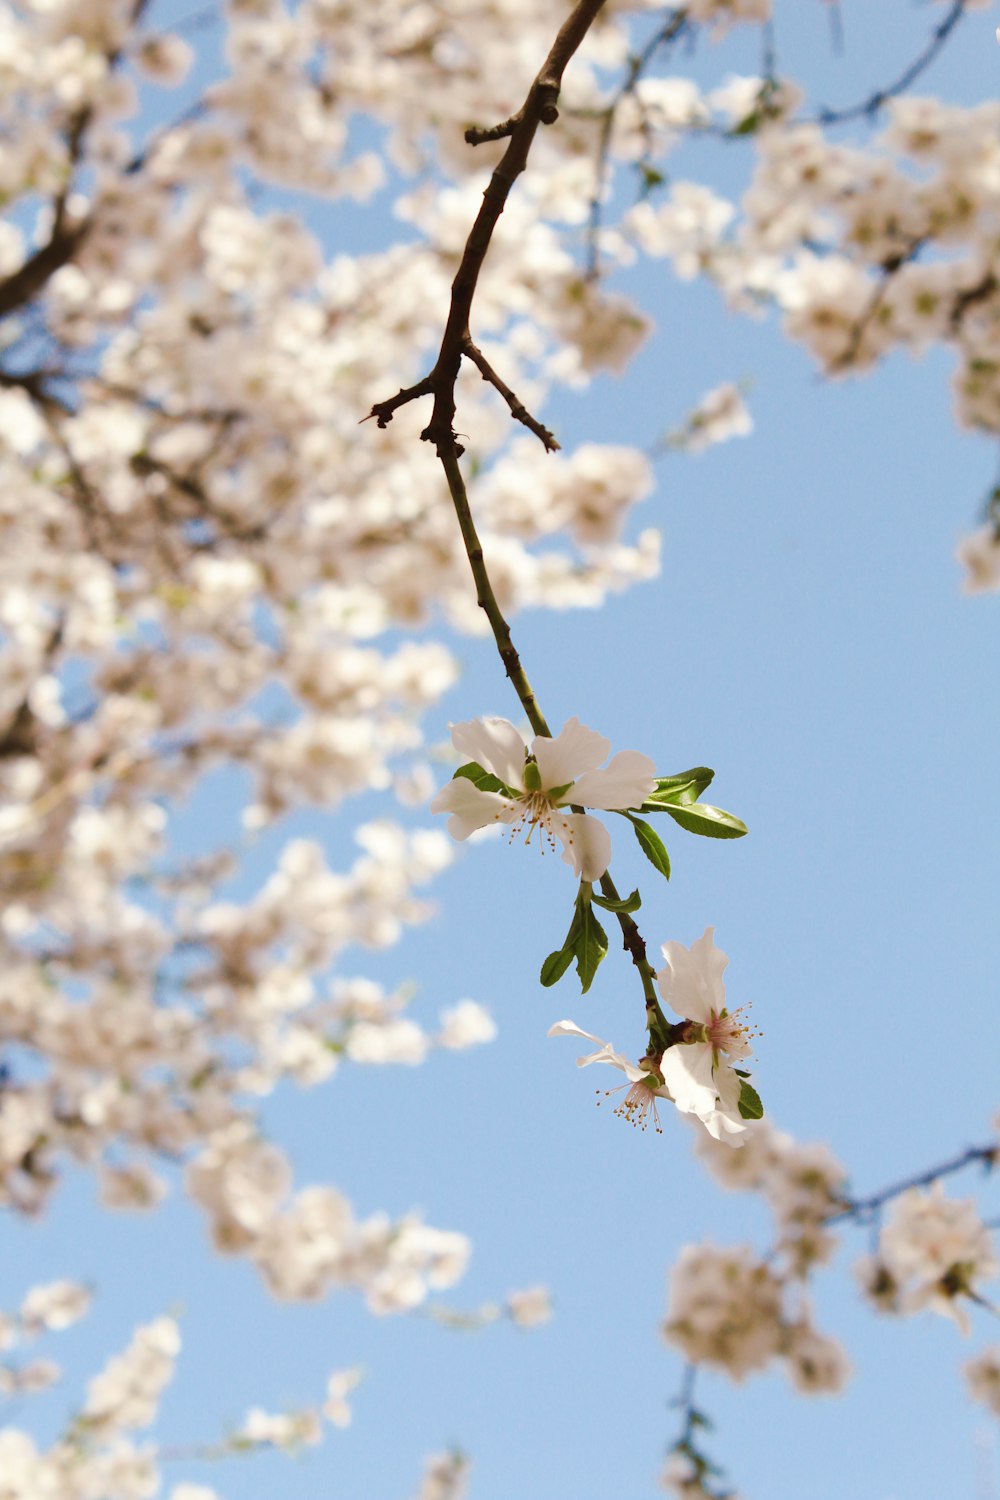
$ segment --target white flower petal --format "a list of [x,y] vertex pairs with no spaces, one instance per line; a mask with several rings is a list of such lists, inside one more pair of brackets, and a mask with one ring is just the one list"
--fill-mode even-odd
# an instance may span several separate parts
[[733,1070],[722,1062],[713,1069],[711,1048],[706,1044],[678,1044],[668,1048],[661,1059],[660,1070],[677,1106],[682,1112],[695,1115],[715,1139],[734,1147],[744,1145],[743,1137],[749,1128],[738,1112],[740,1080]]
[[566,1036],[574,1035],[592,1041],[602,1048],[607,1045],[604,1041],[595,1035],[587,1032],[578,1027],[574,1022],[568,1019],[564,1019],[553,1024],[546,1033],[548,1037],[565,1035]]
[[738,1105],[741,1093],[741,1080],[732,1067],[721,1055],[713,1070],[720,1108],[729,1112],[738,1114]]
[[581,724],[577,717],[569,720],[555,740],[540,735],[534,739],[532,748],[538,764],[543,789],[548,789],[565,785],[584,773],[596,769],[607,758],[611,748],[610,741]]
[[494,774],[508,786],[516,790],[524,789],[525,742],[515,727],[506,718],[492,716],[451,725],[452,741],[455,749],[468,760],[474,760]]
[[674,1045],[664,1052],[660,1064],[660,1071],[678,1109],[685,1113],[692,1113],[703,1119],[715,1112],[717,1105],[717,1088],[713,1077],[711,1049],[704,1043]]
[[728,956],[714,946],[714,928],[710,928],[688,949],[680,942],[670,941],[661,946],[669,967],[658,972],[656,977],[662,998],[680,1016],[702,1023],[708,1023],[713,1011],[718,1015],[725,1007],[725,989],[722,976],[728,962]]
[[579,878],[592,882],[598,880],[606,871],[610,862],[612,849],[610,835],[605,827],[596,819],[586,814],[564,814],[554,811],[549,818],[549,825],[564,847],[563,860],[572,865]]
[[581,805],[602,810],[614,810],[639,806],[654,789],[656,782],[656,764],[647,756],[637,751],[621,751],[614,756],[606,768],[588,772],[581,776],[573,788],[571,800]]
[[554,1024],[548,1031],[547,1036],[565,1035],[581,1037],[597,1044],[599,1051],[577,1059],[577,1067],[583,1067],[598,1062],[607,1063],[621,1070],[633,1084],[648,1076],[613,1049],[612,1044],[603,1041],[598,1037],[579,1028],[571,1020],[563,1020]]
[[737,1115],[733,1115],[721,1109],[717,1109],[709,1116],[701,1118],[701,1123],[716,1140],[731,1147],[741,1147],[746,1144],[743,1138],[750,1129],[749,1123]]
[[499,822],[510,822],[517,812],[516,804],[499,794],[478,789],[467,777],[456,777],[441,790],[431,803],[430,811],[434,813],[449,812],[448,830],[452,837],[460,841],[467,839],[477,829]]

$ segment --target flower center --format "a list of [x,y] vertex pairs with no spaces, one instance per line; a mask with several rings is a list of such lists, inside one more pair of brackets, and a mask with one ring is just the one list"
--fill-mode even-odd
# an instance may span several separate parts
[[720,1013],[712,1012],[710,1019],[704,1027],[705,1039],[712,1048],[714,1054],[724,1052],[733,1058],[745,1058],[751,1054],[754,1029],[740,1019],[744,1011],[750,1008],[748,1004],[731,1013],[725,1010]]
[[536,826],[542,831],[550,848],[554,851],[557,846],[551,823],[551,815],[555,809],[549,793],[542,790],[526,791],[516,799],[521,809],[511,826],[510,843],[527,828],[525,843],[529,844]]

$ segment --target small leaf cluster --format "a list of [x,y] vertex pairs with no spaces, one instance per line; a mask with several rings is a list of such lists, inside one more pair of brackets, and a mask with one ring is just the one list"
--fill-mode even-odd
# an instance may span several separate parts
[[[725,839],[739,838],[747,834],[747,828],[740,819],[718,807],[700,803],[698,799],[714,779],[714,772],[708,767],[696,767],[687,771],[658,779],[654,790],[638,810],[639,814],[665,813],[688,832],[706,837]],[[629,810],[622,813],[631,824],[640,847],[648,860],[666,879],[670,879],[670,862],[667,850],[659,835],[648,822]]]
[[540,980],[543,987],[551,987],[561,978],[575,959],[583,994],[589,989],[599,965],[608,951],[607,935],[593,909],[594,903],[614,912],[631,912],[637,910],[640,904],[639,892],[635,890],[626,900],[610,901],[594,892],[590,882],[581,881],[574,907],[574,914],[569,930],[562,946],[547,957],[541,968]]

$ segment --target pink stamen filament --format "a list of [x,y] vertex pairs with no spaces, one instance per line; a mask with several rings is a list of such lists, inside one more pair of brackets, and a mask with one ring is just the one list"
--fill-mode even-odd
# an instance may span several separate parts
[[727,1053],[730,1057],[740,1059],[751,1055],[752,1049],[751,1037],[753,1033],[753,1029],[738,1019],[749,1006],[744,1006],[733,1012],[724,1012],[720,1014],[713,1011],[709,1020],[704,1027],[705,1040],[711,1045],[715,1061],[721,1051]]
[[[599,1091],[606,1098],[625,1089],[629,1091],[613,1111],[615,1115],[624,1119],[633,1126],[645,1131],[649,1124],[651,1115],[656,1132],[662,1134],[663,1130],[658,1114],[655,1090],[655,1085],[642,1080],[634,1083],[622,1085],[612,1090]],[[599,1097],[598,1106],[602,1102]]]

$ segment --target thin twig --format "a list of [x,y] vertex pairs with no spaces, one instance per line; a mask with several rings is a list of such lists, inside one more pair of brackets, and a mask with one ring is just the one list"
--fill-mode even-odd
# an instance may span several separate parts
[[498,604],[487,570],[482,546],[472,515],[455,445],[445,450],[440,455],[477,591],[477,602],[487,616],[502,663],[535,734],[550,737],[551,732],[543,715],[512,640],[510,628]]
[[660,47],[668,45],[681,35],[686,25],[686,12],[682,10],[671,15],[667,22],[653,36],[642,50],[631,58],[624,81],[612,101],[602,113],[593,191],[588,210],[587,245],[585,280],[594,281],[599,273],[599,251],[598,242],[601,225],[601,206],[615,116],[623,100],[632,93],[645,70]]
[[[536,736],[552,737],[511,636],[510,628],[497,601],[486,566],[482,545],[474,522],[459,461],[463,450],[453,430],[456,382],[462,358],[468,358],[505,399],[514,417],[530,428],[550,451],[559,446],[552,433],[535,419],[491,367],[474,342],[469,328],[472,304],[485,256],[497,223],[517,176],[523,171],[538,125],[555,123],[563,71],[604,4],[604,0],[580,0],[557,37],[520,111],[491,132],[471,131],[465,135],[470,144],[509,136],[510,143],[485,192],[482,206],[471,229],[453,285],[449,314],[435,367],[421,381],[373,407],[369,415],[384,429],[398,408],[425,394],[434,393],[433,417],[420,438],[433,443],[443,467],[477,591],[477,602],[487,616],[501,661]],[[655,1037],[669,1032],[655,993],[654,976],[640,931],[629,914],[618,912],[623,944],[640,976],[651,1048]],[[612,901],[621,899],[609,871],[600,880],[601,892]]]
[[[482,268],[497,223],[517,178],[526,167],[529,151],[540,124],[553,124],[558,117],[557,103],[564,71],[606,0],[580,0],[562,27],[520,110],[491,131],[471,130],[465,137],[474,145],[482,141],[509,137],[509,143],[484,192],[483,202],[468,237],[452,287],[450,307],[436,364],[425,378],[386,401],[374,404],[369,415],[384,429],[400,407],[421,396],[433,393],[434,403],[431,418],[420,437],[433,444],[443,461],[445,451],[462,454],[454,432],[455,386],[463,356],[469,355],[471,307]],[[547,431],[533,421],[527,424],[534,430]]]
[[991,1170],[1000,1158],[1000,1144],[994,1142],[988,1145],[972,1146],[945,1162],[901,1180],[867,1197],[849,1200],[846,1207],[826,1220],[828,1224],[848,1219],[854,1219],[861,1222],[881,1208],[884,1204],[914,1188],[927,1187],[943,1177],[953,1175],[971,1165],[979,1163]]
[[463,343],[463,352],[479,370],[484,380],[495,388],[507,403],[513,417],[524,424],[541,440],[548,451],[558,450],[560,445],[550,430],[545,427],[532,416],[524,405],[493,369],[489,362],[470,336]]
[[934,62],[965,13],[967,0],[954,0],[950,11],[934,29],[929,42],[920,54],[892,83],[870,95],[867,99],[857,104],[840,109],[822,109],[816,118],[818,123],[824,126],[844,123],[855,119],[874,116],[893,98],[904,92]]

